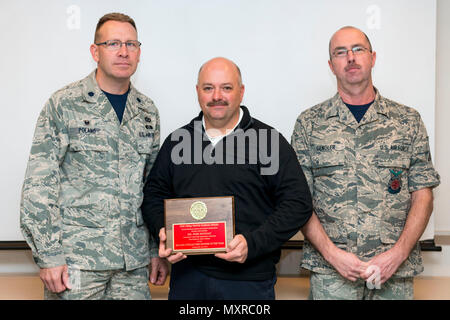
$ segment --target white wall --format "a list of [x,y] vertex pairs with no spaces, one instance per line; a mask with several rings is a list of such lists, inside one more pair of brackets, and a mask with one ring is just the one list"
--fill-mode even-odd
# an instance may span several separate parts
[[437,50],[436,91],[436,111],[435,132],[436,140],[435,164],[437,169],[441,176],[441,184],[435,191],[435,226],[436,234],[443,234],[450,235],[450,128],[449,124],[450,118],[450,24],[450,1],[446,0],[438,0],[437,5]]

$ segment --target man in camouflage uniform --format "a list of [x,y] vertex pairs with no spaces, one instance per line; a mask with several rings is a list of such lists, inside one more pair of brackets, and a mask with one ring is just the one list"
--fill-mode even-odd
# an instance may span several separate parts
[[[22,192],[21,211],[21,227],[25,238],[32,250],[35,261],[40,268],[40,276],[45,285],[45,299],[150,299],[148,265],[151,259],[151,282],[159,285],[164,283],[168,269],[167,264],[157,256],[157,246],[150,238],[140,210],[143,194],[142,190],[159,149],[159,118],[158,111],[151,100],[136,90],[130,82],[130,77],[136,70],[140,54],[140,46],[134,21],[126,15],[115,13],[101,17],[96,29],[95,42],[91,47],[91,53],[98,66],[89,76],[58,91],[48,100],[38,119]],[[124,97],[122,106],[116,101]]]
[[432,210],[432,188],[439,184],[439,176],[432,164],[426,130],[418,112],[413,109],[384,98],[372,84],[371,73],[376,57],[369,40],[363,32],[353,27],[344,27],[336,32],[330,40],[330,68],[336,76],[338,92],[334,97],[305,111],[298,117],[292,138],[292,143],[310,187],[315,213],[302,230],[306,239],[302,267],[311,270],[311,299],[413,299],[413,277],[423,270],[418,241],[426,226]]

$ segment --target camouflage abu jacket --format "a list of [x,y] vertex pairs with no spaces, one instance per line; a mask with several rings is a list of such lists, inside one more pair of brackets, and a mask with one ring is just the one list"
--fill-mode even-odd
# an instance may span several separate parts
[[[292,143],[311,190],[314,209],[330,239],[340,248],[355,254],[364,261],[369,261],[374,256],[391,248],[399,238],[405,224],[411,203],[411,192],[428,187],[436,187],[439,183],[439,176],[432,164],[426,130],[418,112],[413,109],[384,98],[377,92],[375,100],[359,124],[338,94],[328,100],[305,111],[298,117],[292,137]],[[302,267],[320,273],[331,273],[333,269],[307,240],[305,243]],[[410,277],[424,271],[418,243],[394,275],[398,277]]]
[[149,242],[149,234],[142,217],[140,208],[143,197],[142,189],[158,152],[160,132],[158,111],[151,100],[131,86],[122,123],[120,123],[112,106],[97,84],[94,71],[84,79],[69,85],[58,91],[49,99],[38,118],[22,191],[21,208],[21,226],[22,232],[33,253],[34,258],[39,267],[48,268],[66,264],[87,270],[135,269],[149,264],[151,244],[153,256],[157,256],[156,244]]

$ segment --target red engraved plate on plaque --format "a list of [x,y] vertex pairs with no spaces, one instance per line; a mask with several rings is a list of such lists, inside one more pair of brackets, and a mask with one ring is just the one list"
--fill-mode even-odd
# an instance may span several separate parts
[[166,248],[172,248],[174,252],[181,252],[186,255],[207,254],[214,254],[220,252],[225,252],[228,245],[232,240],[235,234],[234,215],[234,196],[220,196],[217,197],[166,199],[164,201],[165,226],[167,238],[166,243]]
[[188,250],[219,249],[221,248],[226,249],[227,245],[226,240],[226,222],[209,222],[207,223],[195,223],[173,224],[173,250]]

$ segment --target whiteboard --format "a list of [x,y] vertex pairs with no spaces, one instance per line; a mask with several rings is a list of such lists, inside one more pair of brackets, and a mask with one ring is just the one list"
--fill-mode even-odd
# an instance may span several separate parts
[[0,127],[0,147],[2,151],[0,162],[0,241],[23,240],[19,227],[19,207],[21,190],[36,120],[45,102],[51,94],[65,85],[85,77],[95,68],[89,49],[98,19],[107,12],[122,12],[131,16],[137,24],[139,39],[143,44],[140,65],[132,80],[136,88],[153,99],[160,112],[162,140],[172,131],[190,121],[199,111],[195,88],[197,73],[202,63],[216,56],[224,56],[236,62],[241,70],[246,90],[243,104],[248,106],[253,116],[275,127],[289,140],[297,117],[301,111],[333,96],[336,91],[335,79],[328,67],[328,40],[337,29],[346,25],[354,25],[367,33],[377,54],[377,61],[374,71],[374,83],[382,95],[415,108],[421,113],[429,133],[432,150],[434,145],[436,0],[347,0],[343,1],[325,0],[308,1],[294,0],[195,0],[148,1],[138,0],[119,1],[113,0],[103,1],[72,0],[8,1],[1,0],[0,5],[0,18],[3,48],[0,63],[1,76],[0,80],[2,123]]

